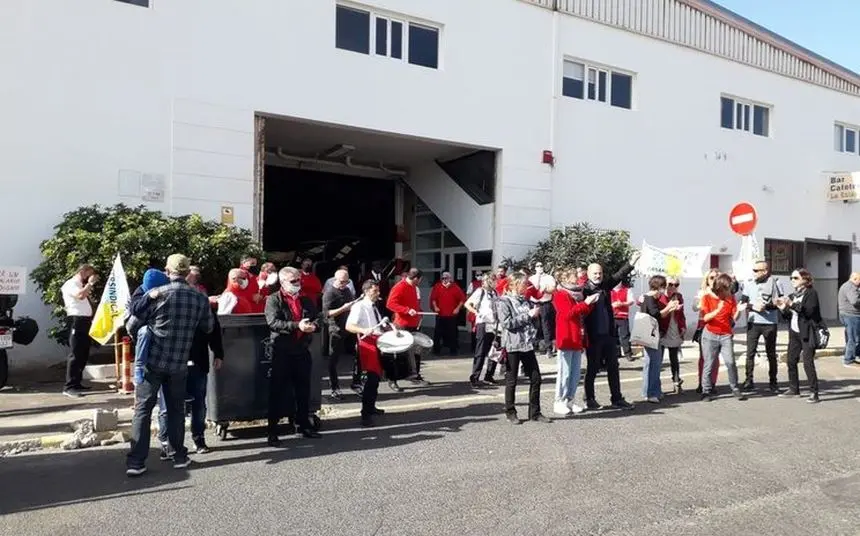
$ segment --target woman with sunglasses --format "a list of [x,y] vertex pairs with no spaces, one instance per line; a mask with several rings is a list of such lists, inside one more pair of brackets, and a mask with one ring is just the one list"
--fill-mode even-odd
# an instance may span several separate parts
[[[698,385],[696,389],[696,393],[701,394],[702,390],[702,377],[704,362],[704,354],[702,349],[701,338],[704,328],[704,323],[702,319],[701,304],[704,296],[712,293],[711,288],[719,272],[715,269],[710,269],[703,278],[700,287],[693,304],[693,311],[698,312],[699,314],[696,331],[693,337],[693,342],[698,343],[700,356],[698,362]],[[716,383],[719,371],[719,367],[714,367],[711,372],[711,377],[712,393],[716,394]]]
[[739,313],[736,301],[732,292],[733,286],[733,280],[731,276],[721,272],[715,279],[710,294],[705,294],[701,301],[702,320],[704,324],[701,340],[701,344],[704,356],[704,361],[702,379],[702,400],[707,401],[712,400],[713,396],[711,377],[712,371],[719,366],[720,357],[727,368],[728,379],[733,395],[739,400],[746,400],[738,385],[738,376],[733,347],[733,329]]
[[789,296],[777,299],[777,305],[784,315],[790,322],[787,362],[789,381],[789,390],[779,395],[783,398],[791,398],[800,396],[798,368],[798,362],[802,360],[810,391],[808,402],[813,403],[819,402],[817,374],[815,364],[816,338],[815,331],[822,321],[818,292],[813,286],[813,278],[810,272],[802,267],[791,273],[791,283],[795,292]]
[[661,351],[668,350],[673,384],[675,394],[680,394],[683,381],[680,376],[680,350],[683,343],[686,331],[686,317],[684,311],[684,300],[679,290],[679,279],[672,277],[667,277],[665,292],[658,297],[661,309],[667,307],[674,301],[676,305],[672,313],[659,318]]

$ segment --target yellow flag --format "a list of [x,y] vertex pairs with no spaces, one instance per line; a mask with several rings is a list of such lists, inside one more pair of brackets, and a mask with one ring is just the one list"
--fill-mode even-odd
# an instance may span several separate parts
[[666,275],[673,277],[681,277],[683,270],[683,261],[678,257],[671,255],[666,255]]
[[113,267],[106,283],[105,288],[99,304],[95,312],[94,318],[89,333],[90,337],[100,344],[106,344],[121,325],[126,310],[130,299],[130,294],[124,270],[119,255],[117,255]]

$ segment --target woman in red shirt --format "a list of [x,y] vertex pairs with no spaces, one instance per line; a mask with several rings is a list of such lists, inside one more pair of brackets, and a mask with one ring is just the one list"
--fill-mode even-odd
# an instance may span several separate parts
[[[695,334],[692,339],[694,342],[698,343],[700,356],[698,362],[698,385],[695,393],[702,394],[702,376],[704,361],[704,356],[701,343],[701,337],[704,327],[704,323],[702,320],[701,303],[704,295],[712,293],[711,288],[718,274],[718,270],[711,268],[703,279],[701,283],[700,289],[696,295],[693,304],[693,311],[698,312],[698,320]],[[714,367],[711,372],[710,381],[712,388],[712,392],[715,392],[715,387],[719,371],[719,367]]]
[[713,397],[711,378],[711,373],[714,367],[718,367],[718,360],[721,356],[726,367],[730,386],[733,394],[739,401],[747,399],[739,389],[737,367],[734,357],[733,342],[734,324],[740,312],[732,292],[733,282],[732,277],[724,273],[720,273],[715,279],[712,288],[712,293],[705,294],[701,300],[701,310],[704,327],[701,339],[702,348],[704,356],[704,364],[702,378],[702,400],[711,401]]

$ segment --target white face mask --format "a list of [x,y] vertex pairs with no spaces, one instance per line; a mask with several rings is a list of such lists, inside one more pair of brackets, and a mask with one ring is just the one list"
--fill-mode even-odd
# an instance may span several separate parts
[[239,285],[242,290],[243,288],[243,290],[247,288],[249,283],[247,279],[243,279],[240,283]]
[[540,275],[544,273],[544,270],[542,266],[539,266],[535,268],[535,273],[538,275]]
[[299,293],[301,289],[301,284],[288,284],[282,281],[282,286],[288,294],[295,295]]
[[271,273],[269,274],[268,274],[265,281],[267,286],[270,286],[278,282],[278,275],[275,273]]

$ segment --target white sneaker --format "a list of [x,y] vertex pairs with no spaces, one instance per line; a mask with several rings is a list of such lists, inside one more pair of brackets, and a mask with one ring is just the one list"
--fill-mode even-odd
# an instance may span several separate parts
[[659,404],[661,402],[660,398],[656,397],[648,397],[647,400],[647,402],[655,404]]
[[569,400],[567,404],[568,408],[570,409],[572,413],[577,414],[581,413],[585,410],[584,409],[583,407],[574,403],[573,400]]
[[556,401],[554,404],[554,413],[561,416],[568,416],[571,412],[571,408],[563,401]]

